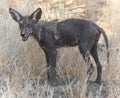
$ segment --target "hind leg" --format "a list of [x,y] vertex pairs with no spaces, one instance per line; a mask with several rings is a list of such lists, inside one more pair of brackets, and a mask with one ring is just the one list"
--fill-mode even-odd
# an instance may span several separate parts
[[94,70],[94,67],[92,63],[91,64],[90,55],[90,49],[89,45],[85,44],[84,45],[80,45],[79,48],[80,51],[83,57],[83,58],[85,61],[87,65],[88,71],[87,69],[88,82]]
[[97,83],[101,83],[101,79],[102,71],[102,66],[98,58],[97,47],[97,45],[93,45],[95,46],[92,48],[90,52],[91,52],[91,54],[94,59],[97,66],[97,77],[95,82]]

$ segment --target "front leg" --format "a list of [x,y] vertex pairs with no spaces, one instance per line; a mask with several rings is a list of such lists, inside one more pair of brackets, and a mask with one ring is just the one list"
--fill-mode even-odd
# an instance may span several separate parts
[[53,33],[48,31],[45,29],[43,29],[43,31],[45,35],[44,34],[44,38],[41,42],[41,47],[42,45],[43,49],[45,52],[47,64],[47,68],[48,80],[49,82],[53,81],[56,77],[56,60],[57,52],[55,44],[54,45]]
[[50,64],[49,55],[44,49],[44,52],[46,57],[47,69],[47,73],[48,81],[50,78],[50,74],[49,76],[48,69],[50,68]]
[[46,58],[47,68],[48,81],[50,82],[54,80],[56,77],[56,68],[55,70],[56,66],[56,60],[57,52],[54,48],[53,50],[46,51],[44,50]]
[[47,70],[49,78],[49,80],[50,82],[55,80],[56,76],[56,61],[57,51],[56,50],[53,50],[49,51],[48,55],[49,53],[49,62],[50,64],[48,69]]

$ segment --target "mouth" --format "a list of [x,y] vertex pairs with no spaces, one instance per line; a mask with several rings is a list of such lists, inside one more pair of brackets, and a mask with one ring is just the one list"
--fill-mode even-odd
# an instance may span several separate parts
[[22,40],[25,41],[28,39],[28,36],[22,36]]

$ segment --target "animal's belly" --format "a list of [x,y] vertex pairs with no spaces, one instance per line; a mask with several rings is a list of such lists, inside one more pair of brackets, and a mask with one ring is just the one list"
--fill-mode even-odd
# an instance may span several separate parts
[[70,47],[78,45],[78,40],[76,39],[72,40],[66,39],[60,39],[55,41],[56,48],[64,47],[67,46],[65,47]]

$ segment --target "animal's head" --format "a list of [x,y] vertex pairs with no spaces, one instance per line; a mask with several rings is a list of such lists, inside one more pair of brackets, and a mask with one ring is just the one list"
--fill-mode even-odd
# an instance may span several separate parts
[[17,22],[18,22],[20,29],[20,35],[22,36],[22,40],[25,41],[27,40],[31,33],[32,34],[33,33],[33,29],[34,25],[38,22],[41,17],[42,12],[41,8],[36,9],[31,15],[27,16],[23,16],[18,12],[15,10],[11,8],[9,8],[9,12],[14,20]]

